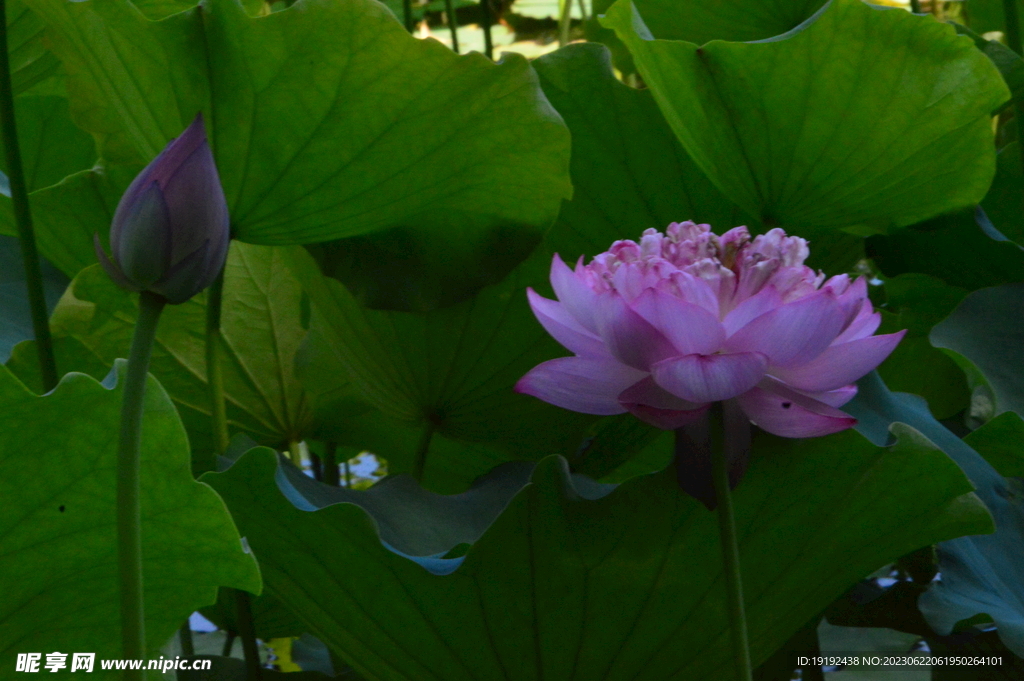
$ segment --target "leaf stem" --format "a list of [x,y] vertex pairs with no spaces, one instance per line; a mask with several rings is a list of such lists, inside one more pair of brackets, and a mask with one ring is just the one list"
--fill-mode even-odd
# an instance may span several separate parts
[[717,511],[732,634],[733,654],[739,681],[752,681],[752,669],[744,604],[738,545],[730,486],[730,462],[735,460],[737,453],[749,451],[750,443],[750,428],[749,421],[732,399],[723,403],[724,447],[712,447],[712,472],[718,505]]
[[214,450],[208,460],[196,462],[194,472],[196,476],[206,472],[216,470],[216,457],[225,453],[229,444],[229,440],[223,382],[223,373],[221,361],[222,338],[220,329],[223,300],[224,270],[223,268],[207,291],[206,318],[206,358],[207,380],[210,400]]
[[[139,310],[124,380],[118,452],[116,493],[117,499],[118,564],[121,590],[120,597],[122,640],[122,658],[139,659],[145,657],[145,633],[143,587],[140,476],[140,451],[142,419],[147,375],[152,347],[160,315],[166,303],[164,297],[144,290],[139,297]],[[126,670],[123,678],[127,681],[144,679],[143,670]]]
[[299,441],[294,440],[290,440],[288,444],[289,452],[289,457],[293,464],[300,470],[302,470],[303,463],[301,450]]
[[492,14],[492,9],[490,4],[490,0],[480,0],[480,4],[482,17],[482,23],[484,35],[484,50],[485,54],[488,58],[493,60],[493,42],[491,28],[493,19]]
[[339,469],[337,458],[337,453],[338,443],[331,441],[325,442],[323,461],[323,482],[329,485],[338,486],[340,482]]
[[559,33],[559,47],[564,47],[569,41],[571,17],[572,0],[560,0]]
[[1008,47],[1019,55],[1022,54],[1020,23],[1017,4],[1017,0],[1003,0],[1003,5],[1006,28],[1006,39]]
[[184,623],[179,630],[179,638],[183,657],[184,656],[191,657],[195,655],[192,633],[189,619],[186,619]]
[[4,147],[14,219],[17,229],[24,266],[26,285],[44,392],[52,390],[59,382],[48,320],[49,316],[43,286],[40,262],[35,239],[27,188],[18,140],[7,36],[6,0],[0,0],[0,135]]
[[406,30],[410,33],[413,33],[415,27],[412,12],[412,0],[403,0],[403,6],[404,22]]
[[[229,442],[221,359],[223,338],[221,332],[221,324],[223,301],[223,290],[226,265],[208,289],[206,316],[206,346],[207,380],[211,403],[211,415],[215,449],[211,457],[195,466],[197,475],[207,471],[216,470],[216,457],[226,452]],[[258,649],[256,645],[255,630],[248,593],[241,590],[233,590],[235,595],[238,626],[243,642],[243,651],[246,663],[247,681],[259,681],[261,677]],[[225,649],[229,651],[234,638],[229,634]]]
[[262,668],[260,662],[249,593],[243,590],[235,590],[236,604],[236,615],[239,631],[239,635],[242,640],[243,651],[246,667],[246,681],[262,681]]
[[[1007,46],[1019,56],[1024,55],[1022,44],[1018,6],[1018,0],[1003,0],[1004,17],[1006,26],[1006,38]],[[1017,102],[1014,106],[1014,119],[1017,131],[1018,148],[1020,161],[1024,167],[1024,104]]]
[[457,54],[459,53],[459,49],[457,29],[457,22],[455,12],[453,6],[453,0],[445,0],[445,8],[447,20],[451,35],[453,51]]
[[413,470],[413,477],[418,481],[422,483],[427,455],[429,450],[430,443],[436,427],[433,421],[428,420],[420,439],[415,455]]
[[224,644],[222,648],[222,657],[227,657],[231,656],[234,643],[237,637],[236,632],[230,630],[226,632],[226,636]]

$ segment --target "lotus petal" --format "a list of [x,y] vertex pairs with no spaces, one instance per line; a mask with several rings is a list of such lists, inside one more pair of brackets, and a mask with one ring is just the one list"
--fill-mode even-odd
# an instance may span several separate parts
[[828,405],[777,384],[773,385],[766,381],[770,387],[755,387],[737,398],[739,405],[753,423],[766,431],[779,436],[793,438],[801,438],[821,436],[841,431],[856,425],[856,419]]
[[867,337],[841,344],[832,345],[810,362],[788,369],[773,369],[771,374],[791,386],[802,391],[819,392],[831,391],[853,383],[874,369],[891,354],[906,332],[901,331],[891,334]]
[[760,353],[751,352],[719,355],[689,355],[671,358],[652,365],[652,375],[655,382],[669,392],[683,399],[696,403],[713,402],[733,398],[749,390],[761,381],[767,367],[767,358]]
[[605,360],[574,357],[567,357],[547,361],[535,367],[519,380],[514,388],[516,392],[528,394],[560,407],[583,413],[603,415],[621,414],[628,410],[617,401],[621,392],[643,378],[645,374],[611,359]]
[[584,328],[567,312],[562,304],[539,295],[531,288],[527,288],[527,295],[531,308],[539,322],[552,337],[570,351],[579,356],[609,358],[609,354],[600,338]]
[[610,291],[601,294],[598,299],[596,321],[599,335],[610,354],[624,364],[646,372],[654,363],[679,354],[665,335],[630,307],[628,303],[616,292]]
[[758,352],[767,356],[772,367],[787,367],[805,363],[820,354],[833,342],[847,322],[847,311],[837,304],[835,294],[830,290],[826,289],[788,303],[756,318],[734,334],[726,341],[725,348],[733,352]]
[[659,331],[671,342],[677,354],[685,355],[694,354],[710,355],[720,349],[725,340],[725,332],[717,317],[699,305],[694,304],[655,289],[647,289],[632,302],[631,308]]

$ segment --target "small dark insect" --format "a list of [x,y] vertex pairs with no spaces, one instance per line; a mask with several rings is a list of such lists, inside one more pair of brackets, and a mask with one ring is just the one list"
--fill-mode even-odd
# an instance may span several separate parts
[[782,406],[784,409],[788,409],[791,408],[792,404],[791,402],[784,402],[783,401]]
[[65,510],[65,506],[63,505],[62,504],[59,508],[59,512],[63,513]]

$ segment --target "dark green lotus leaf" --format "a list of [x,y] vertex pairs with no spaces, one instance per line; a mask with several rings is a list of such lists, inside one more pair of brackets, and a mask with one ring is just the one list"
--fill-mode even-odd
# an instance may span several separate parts
[[1017,244],[1024,247],[1024,172],[1022,172],[1019,143],[1014,141],[1000,150],[997,159],[997,171],[990,190],[981,203],[982,207],[995,229]]
[[814,14],[826,0],[728,0],[721,2],[708,2],[700,0],[636,0],[634,4],[656,39],[681,40],[702,45],[712,40],[742,42],[762,40],[784,33],[798,26]]
[[970,395],[966,377],[957,364],[943,352],[933,347],[927,338],[931,328],[946,317],[967,294],[965,289],[951,286],[932,276],[918,273],[906,273],[885,281],[884,291],[886,300],[882,311],[883,321],[878,333],[890,333],[906,329],[907,334],[890,356],[878,368],[881,377],[892,390],[918,394],[926,399],[933,414],[938,418],[949,418],[968,406]]
[[[210,660],[210,669],[197,671],[191,670],[184,672],[180,671],[176,672],[178,681],[248,681],[249,677],[245,661],[237,658],[206,655],[200,655],[193,658],[184,658],[191,660]],[[271,669],[260,669],[261,678],[267,681],[329,681],[333,678],[337,681],[360,681],[360,677],[349,671],[333,677],[316,671],[282,672]]]
[[298,508],[312,512],[336,503],[349,503],[360,507],[374,519],[382,542],[409,556],[422,557],[442,554],[463,543],[474,544],[501,513],[511,500],[529,481],[535,464],[523,461],[502,464],[479,479],[467,491],[453,495],[436,494],[420,486],[410,475],[389,476],[366,490],[355,490],[327,485],[312,479],[279,456],[279,468],[276,478],[279,489]]
[[[391,416],[355,397],[345,369],[339,363],[332,348],[324,342],[317,324],[310,332],[296,358],[296,372],[310,399],[314,415],[308,435],[319,440],[338,444],[337,461],[353,459],[365,450],[386,461],[388,473],[410,473],[414,471],[416,457],[423,435],[423,425]],[[507,448],[476,442],[459,441],[434,432],[429,443],[422,483],[429,489],[442,494],[458,493],[466,490],[475,479],[511,457]],[[625,447],[626,454],[633,450]]]
[[[895,390],[917,394],[925,398],[936,418],[950,418],[969,406],[971,392],[964,372],[953,359],[931,345],[926,335],[922,336],[908,334],[878,369],[881,376]],[[898,323],[893,323],[890,316],[883,315],[883,326],[879,328],[879,333],[890,333],[905,328]]]
[[[995,31],[1005,32],[1005,13],[1003,0],[969,0],[965,4],[967,11],[968,24],[972,30],[980,34]],[[1018,11],[1024,17],[1024,2],[1018,1]]]
[[45,23],[20,0],[10,0],[6,3],[7,37],[13,94],[17,95],[27,91],[36,85],[58,73],[60,69],[59,59],[43,45],[43,37],[45,30]]
[[[902,393],[891,393],[874,372],[858,382],[859,394],[843,409],[861,421],[857,428],[876,443],[886,442],[890,438],[886,428],[893,422],[905,423],[917,429],[960,466],[976,488],[976,493],[992,514],[996,529],[995,534],[964,536],[938,544],[940,580],[919,598],[918,604],[928,623],[941,635],[949,634],[958,622],[982,613],[995,621],[1001,641],[1018,655],[1024,657],[1024,562],[1021,549],[1024,544],[1024,497],[1017,484],[1000,475],[967,441],[962,440],[935,421],[921,397]],[[984,433],[976,442],[983,445],[988,438]]]
[[[300,636],[304,631],[304,627],[286,606],[269,594],[264,593],[258,596],[250,597],[250,611],[257,638],[266,641],[277,638]],[[200,609],[201,614],[221,629],[235,634],[239,632],[235,591],[230,589],[221,589],[216,603]]]
[[567,353],[540,328],[526,302],[525,287],[546,281],[548,256],[539,252],[498,285],[486,287],[468,301],[428,313],[416,313],[365,309],[338,281],[320,275],[304,248],[290,247],[293,269],[311,299],[311,341],[321,345],[313,351],[325,376],[337,377],[338,384],[350,383],[353,395],[368,405],[422,432],[427,426],[450,439],[499,443],[508,450],[536,459],[550,452],[575,452],[596,417],[569,412],[512,391],[517,380],[536,364]]
[[574,138],[570,170],[575,190],[572,200],[566,202],[543,247],[558,251],[565,261],[572,263],[581,255],[595,256],[620,239],[638,239],[645,228],[665,229],[669,223],[688,220],[710,224],[720,233],[739,224],[749,224],[754,231],[758,225],[721,194],[687,154],[660,112],[650,91],[630,88],[618,81],[611,70],[609,51],[598,44],[574,44],[533,61],[546,96],[564,119]]
[[986,287],[1024,279],[1024,250],[995,231],[983,229],[982,225],[987,225],[982,213],[969,209],[940,217],[885,235],[870,236],[866,241],[866,253],[888,278],[907,273],[923,273],[939,279],[950,285],[971,291]]
[[[0,406],[9,422],[19,426],[0,429],[0,491],[6,506],[0,529],[5,558],[0,563],[0,580],[4,585],[4,597],[0,602],[0,630],[5,668],[11,670],[16,651],[92,651],[100,658],[120,658],[119,609],[115,521],[115,482],[117,437],[122,395],[121,387],[80,374],[67,374],[55,390],[43,397],[32,394],[5,369],[0,369]],[[147,380],[141,451],[143,561],[148,649],[157,651],[195,608],[214,602],[220,585],[260,592],[260,574],[251,554],[246,554],[238,533],[221,499],[206,486],[192,480],[186,434],[169,398],[156,380]],[[97,674],[99,678],[112,678],[114,674]],[[123,362],[116,368],[122,376]]]
[[966,297],[952,313],[932,330],[930,338],[933,345],[951,350],[966,358],[978,368],[994,391],[996,402],[996,414],[1009,410],[1024,415],[1024,300],[1024,284],[1010,284],[979,290]]
[[672,129],[697,164],[730,200],[767,223],[788,227],[854,227],[878,231],[913,223],[977,202],[985,195],[994,172],[991,113],[1009,99],[1009,92],[994,64],[951,26],[900,10],[872,7],[859,0],[832,0],[798,29],[769,40],[752,43],[713,41],[701,47],[685,41],[654,40],[642,8],[621,0],[611,7],[603,21],[624,40]]
[[[715,516],[678,490],[673,470],[632,479],[597,500],[585,499],[562,458],[550,457],[538,463],[530,480],[465,555],[460,567],[443,577],[383,547],[372,517],[350,503],[333,504],[312,512],[297,509],[277,489],[278,457],[266,450],[252,450],[226,472],[203,476],[226,500],[259,559],[270,592],[288,604],[315,635],[367,678],[459,681],[463,679],[731,679],[730,647]],[[763,660],[792,633],[857,580],[884,562],[926,543],[990,529],[990,519],[957,466],[913,429],[897,424],[898,446],[877,449],[853,431],[814,440],[789,441],[758,437],[749,473],[735,494],[754,660]]]
[[605,481],[620,482],[636,475],[662,470],[671,459],[673,450],[669,433],[651,426],[628,414],[603,417],[594,423],[577,451],[566,456],[572,471]]
[[964,438],[965,442],[977,451],[1001,476],[1008,477],[1024,478],[1024,422],[1018,414],[1011,412],[1005,412],[972,432]]

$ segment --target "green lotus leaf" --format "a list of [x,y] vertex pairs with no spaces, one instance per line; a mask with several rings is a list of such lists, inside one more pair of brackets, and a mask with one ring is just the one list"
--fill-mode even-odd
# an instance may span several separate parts
[[[5,669],[13,669],[15,653],[30,651],[95,652],[98,658],[121,658],[115,503],[116,455],[122,395],[121,386],[75,373],[67,374],[55,390],[43,397],[32,394],[5,369],[0,367],[0,404],[8,421],[19,426],[0,430],[0,490],[7,508],[0,526],[5,560],[0,561],[0,579],[6,591],[0,605],[0,636]],[[157,381],[149,377],[144,406],[141,453],[142,548],[146,614],[147,648],[155,653],[197,607],[215,602],[219,585],[260,592],[262,579],[252,555],[246,552],[224,503],[210,488],[192,479],[186,434],[168,396]],[[124,362],[117,364],[117,376],[123,376]]]
[[[98,167],[72,174],[57,184],[38,190],[29,195],[38,249],[43,256],[71,279],[85,268],[97,262],[92,238],[98,233],[107,248],[110,224],[121,195],[139,168],[111,168]],[[0,233],[15,235],[16,231],[11,204],[6,198],[0,196]]]
[[952,313],[932,330],[930,338],[933,345],[951,350],[966,358],[978,368],[994,391],[996,402],[996,414],[1011,410],[1019,414],[1024,414],[1024,314],[1024,284],[1017,283],[979,290],[966,297]]
[[[545,281],[549,255],[537,253],[500,283],[483,289],[468,301],[427,313],[371,310],[361,306],[351,293],[336,280],[320,275],[305,248],[289,247],[292,268],[311,300],[310,341],[318,345],[308,351],[319,358],[317,373],[340,386],[347,383],[357,399],[421,433],[428,429],[453,440],[498,444],[508,452],[535,458],[549,452],[575,453],[596,417],[563,410],[512,390],[517,380],[536,364],[566,353],[538,325],[526,302],[525,289],[528,284]],[[340,410],[337,417],[347,422],[354,414]]]
[[1024,246],[1024,190],[1024,175],[1022,171],[1019,142],[1015,141],[1000,149],[997,159],[997,171],[990,190],[980,204],[996,230],[1017,244]]
[[[961,440],[933,418],[924,400],[918,396],[902,393],[891,393],[875,372],[858,381],[859,395],[843,409],[860,420],[858,429],[878,445],[888,441],[890,424],[897,422],[905,423],[917,429],[959,465],[975,486],[977,496],[991,512],[995,525],[995,534],[973,533],[938,544],[940,580],[918,598],[918,606],[931,627],[940,635],[950,635],[957,623],[984,613],[995,622],[1000,640],[1018,656],[1024,657],[1024,561],[1020,561],[1020,548],[1024,543],[1024,497],[973,448],[969,440]],[[984,445],[983,435],[974,442]]]
[[[540,462],[525,485],[462,558],[434,558],[440,565],[410,560],[384,547],[379,522],[352,503],[335,503],[316,510],[299,510],[277,488],[278,457],[266,450],[252,450],[225,472],[202,477],[225,498],[261,563],[268,591],[288,604],[311,631],[366,679],[445,680],[515,678],[599,679],[731,679],[730,632],[727,620],[715,515],[677,488],[674,469],[632,479],[612,490],[595,491],[570,474],[564,460],[553,456]],[[854,431],[812,440],[787,441],[767,436],[756,439],[750,470],[735,496],[754,661],[761,661],[845,589],[878,566],[923,544],[991,529],[991,520],[956,464],[912,428],[895,425],[899,443],[890,449],[874,447]],[[402,525],[405,533],[427,534],[423,522],[446,526],[453,518],[423,513],[418,524]]]
[[[263,442],[286,448],[289,442],[302,440],[313,416],[304,392],[294,373],[294,356],[306,332],[301,323],[301,290],[278,249],[233,242],[226,263],[221,326],[225,398],[230,427],[247,433]],[[158,327],[150,371],[164,384],[188,428],[192,446],[203,460],[210,461],[210,401],[206,380],[206,293],[183,304],[167,307]],[[137,297],[118,288],[97,264],[80,272],[53,316],[54,335],[74,337],[107,366],[127,354],[137,314]],[[207,464],[199,470],[214,468]]]
[[[17,124],[22,163],[27,189],[32,191],[58,183],[67,176],[93,166],[96,156],[93,140],[89,135],[74,125],[69,116],[67,99],[50,95],[26,95],[16,99]],[[7,173],[6,159],[0,157],[0,171]],[[0,229],[6,230],[14,228],[3,225]],[[6,209],[9,204],[5,201],[2,205]],[[11,219],[4,215],[4,222]]]
[[1024,422],[1018,414],[1011,412],[1005,412],[972,432],[964,438],[965,442],[978,452],[999,474],[1005,477],[1024,478]]
[[1024,250],[991,227],[982,213],[973,208],[945,215],[884,235],[874,235],[865,240],[865,250],[876,266],[889,278],[910,273],[929,275],[949,285],[970,291],[1024,279]]
[[933,414],[938,418],[950,418],[969,405],[969,392],[966,377],[958,365],[942,351],[932,346],[927,337],[932,328],[946,317],[967,294],[965,289],[949,285],[934,277],[919,273],[906,273],[884,281],[885,300],[879,333],[891,333],[906,329],[907,334],[890,356],[878,368],[879,374],[892,390],[918,394],[926,399]]
[[612,72],[609,52],[603,46],[585,43],[571,45],[533,61],[546,96],[564,119],[574,138],[570,171],[575,190],[572,200],[565,203],[554,227],[547,236],[543,248],[557,251],[571,264],[582,254],[592,256],[604,251],[617,239],[638,239],[646,228],[664,229],[670,223],[688,220],[711,224],[719,233],[742,223],[757,229],[756,219],[735,207],[708,179],[677,140],[649,91],[632,89],[618,81]]
[[15,95],[23,93],[40,83],[56,75],[60,69],[60,60],[43,45],[43,37],[45,30],[45,23],[20,0],[10,0],[6,3],[7,39],[11,72],[12,88]]
[[730,0],[726,2],[710,3],[699,0],[636,0],[634,4],[656,38],[667,40],[681,40],[702,45],[712,40],[743,42],[762,40],[784,33],[798,26],[820,8],[825,0]]
[[954,27],[900,10],[872,7],[859,0],[832,0],[798,28],[770,39],[749,43],[714,41],[702,46],[682,41],[653,39],[641,7],[619,0],[603,19],[629,47],[642,75],[675,133],[694,160],[728,199],[769,225],[850,228],[879,231],[916,222],[980,201],[989,187],[994,171],[991,114],[1011,96],[997,69],[968,37],[957,36]]
[[484,284],[496,282],[530,252],[572,191],[568,179],[569,135],[542,95],[534,73],[524,58],[511,54],[497,64],[476,53],[459,57],[439,43],[410,36],[383,5],[370,1],[301,0],[284,11],[253,19],[233,0],[214,0],[154,23],[125,0],[92,0],[75,4],[59,0],[26,0],[47,25],[54,49],[66,66],[74,120],[98,139],[102,156],[109,165],[147,163],[202,110],[231,213],[233,237],[255,244],[333,243],[336,276],[372,292],[395,277],[358,264],[361,258],[389,260],[397,243],[408,260],[409,281],[397,291],[386,291],[373,303],[407,310],[451,303]]

